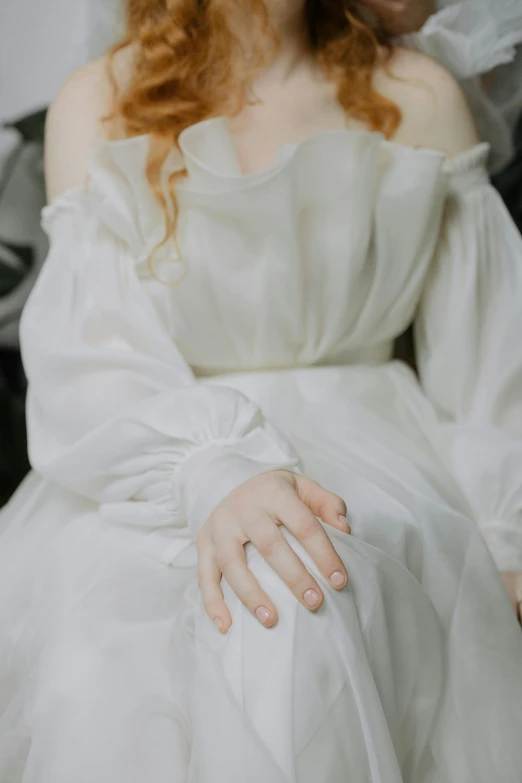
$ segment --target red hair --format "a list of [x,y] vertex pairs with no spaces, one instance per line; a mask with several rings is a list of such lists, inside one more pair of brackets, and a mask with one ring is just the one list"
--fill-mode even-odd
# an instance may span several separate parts
[[[160,183],[162,164],[183,130],[194,123],[215,116],[237,114],[246,103],[246,93],[251,77],[272,59],[277,52],[278,36],[271,24],[265,0],[126,0],[126,31],[123,39],[111,48],[108,62],[121,49],[131,46],[135,54],[131,79],[122,94],[117,95],[112,116],[123,122],[124,133],[128,136],[151,134],[151,140],[147,174],[151,188],[163,207],[167,222],[165,240],[174,233],[177,210],[174,182],[186,172],[173,172],[167,186],[173,209],[170,209]],[[382,131],[389,139],[400,124],[401,114],[397,105],[373,89],[373,73],[383,54],[390,55],[391,47],[386,36],[368,23],[357,2],[348,0],[305,0],[305,19],[310,47],[328,78],[336,84],[338,101],[347,113],[364,123],[369,129]],[[238,74],[243,74],[242,82],[238,82]]]

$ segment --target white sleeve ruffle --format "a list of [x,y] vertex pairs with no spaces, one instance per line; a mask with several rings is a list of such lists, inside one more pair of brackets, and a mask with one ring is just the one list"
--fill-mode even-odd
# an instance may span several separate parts
[[[509,160],[513,152],[513,129],[522,104],[522,58],[517,58],[517,48],[522,42],[522,2],[515,0],[439,0],[437,13],[431,16],[420,31],[403,37],[402,44],[419,50],[440,62],[459,80],[472,109],[480,136],[492,146],[492,153],[489,162],[492,169],[496,170]],[[484,80],[480,77],[498,69],[495,75]]]
[[138,276],[136,261],[127,245],[98,218],[93,200],[100,195],[73,189],[43,210],[43,224],[51,239],[48,257],[23,313],[21,327],[22,356],[28,379],[27,419],[30,458],[34,469],[54,482],[95,501],[103,515],[118,523],[150,529],[174,527],[194,537],[214,507],[234,488],[252,476],[274,468],[287,468],[300,473],[298,457],[282,435],[263,416],[260,408],[235,389],[198,381],[177,349]]
[[458,79],[462,80],[489,72],[498,65],[509,63],[514,59],[516,46],[522,42],[522,7],[518,0],[490,0],[486,3],[481,0],[463,0],[459,2],[449,2],[438,2],[440,10],[429,18],[421,30],[408,36],[404,36],[404,40],[440,62]]
[[489,183],[485,168],[488,146],[483,143],[454,163],[448,163],[449,193],[439,246],[427,278],[415,327],[418,365],[424,390],[440,412],[449,468],[463,491],[472,516],[478,523],[500,570],[522,570],[522,239],[498,194]]

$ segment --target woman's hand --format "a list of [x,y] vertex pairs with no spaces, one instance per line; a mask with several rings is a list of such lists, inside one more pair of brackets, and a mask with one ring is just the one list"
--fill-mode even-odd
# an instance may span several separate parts
[[363,4],[374,12],[388,33],[397,36],[415,32],[421,29],[430,16],[436,12],[437,8],[435,0],[361,0]]
[[516,572],[502,572],[501,575],[502,579],[512,605],[517,617],[522,626],[522,573]]
[[318,519],[346,533],[352,533],[346,518],[346,505],[340,497],[324,489],[315,481],[286,470],[273,470],[251,478],[232,491],[214,510],[199,532],[197,540],[198,554],[198,581],[206,611],[222,633],[227,633],[233,621],[226,605],[220,583],[223,576],[244,605],[267,627],[274,625],[277,620],[277,610],[248,567],[244,545],[250,541],[306,608],[314,610],[322,605],[324,597],[319,586],[279,529],[282,524],[293,534],[311,556],[320,571],[336,589],[342,589],[347,584],[348,576],[344,566]]

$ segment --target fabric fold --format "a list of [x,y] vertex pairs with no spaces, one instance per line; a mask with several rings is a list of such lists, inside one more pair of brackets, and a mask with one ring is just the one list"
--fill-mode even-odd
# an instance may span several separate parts
[[435,257],[425,282],[416,329],[417,356],[424,389],[442,417],[450,470],[464,490],[472,516],[482,529],[499,570],[522,570],[522,388],[522,352],[520,346],[522,331],[522,240],[498,194],[488,182],[484,168],[485,147],[454,165],[448,163],[449,186],[443,226]]
[[[23,357],[29,383],[27,410],[30,459],[34,468],[50,480],[99,503],[102,514],[122,524],[151,528],[175,528],[187,535],[187,525],[194,538],[215,505],[240,482],[270,468],[296,469],[299,459],[293,449],[271,425],[268,429],[261,410],[238,391],[197,381],[154,308],[136,274],[136,258],[98,218],[92,204],[93,192],[72,191],[44,211],[43,222],[52,243],[44,268],[24,311],[21,327]],[[198,458],[196,476],[183,463],[206,449],[213,449],[211,459]],[[219,449],[225,453],[227,470],[220,469]],[[197,506],[197,519],[190,511]]]
[[[329,363],[331,357],[350,355],[350,363],[365,363],[370,337],[388,343],[405,328],[421,299],[415,331],[423,388],[442,419],[448,469],[468,499],[469,513],[483,529],[499,567],[522,566],[517,528],[522,507],[516,476],[522,474],[519,336],[522,332],[521,240],[486,173],[489,145],[484,142],[448,161],[436,150],[412,150],[384,140],[380,134],[350,130],[318,133],[298,144],[275,166],[253,179],[237,173],[226,127],[218,117],[186,131],[183,145],[192,155],[192,172],[200,162],[197,184],[188,177],[183,225],[192,276],[179,290],[141,279],[143,260],[162,231],[162,213],[146,182],[145,165],[149,141],[145,136],[100,145],[91,156],[89,188],[69,191],[43,210],[42,221],[51,241],[50,254],[24,313],[21,326],[23,356],[29,380],[28,407],[29,446],[32,464],[43,476],[94,501],[112,523],[156,532],[158,558],[164,560],[174,538],[193,540],[210,512],[233,488],[254,475],[278,468],[302,471],[298,453],[249,398],[240,392],[211,382],[196,378],[183,348],[197,344],[195,365],[247,370]],[[280,305],[273,318],[259,311],[255,324],[237,291],[247,291],[256,280],[263,281],[267,308],[286,293],[292,319]],[[419,219],[405,238],[397,239],[396,223],[415,214]],[[357,251],[345,258],[345,234],[358,230]],[[166,159],[163,177],[182,165],[177,149]],[[362,293],[349,309],[340,291],[357,290]],[[360,192],[358,211],[351,215],[348,201],[353,188]],[[319,216],[330,232],[311,232]],[[498,473],[488,464],[487,449],[495,452]],[[406,165],[413,176],[407,188],[400,175]],[[224,146],[229,150],[228,162],[215,157]],[[164,264],[177,265],[167,245]],[[331,188],[317,191],[323,173]],[[206,263],[198,256],[203,235]],[[332,265],[318,271],[317,258]],[[300,217],[290,222],[288,209]]]

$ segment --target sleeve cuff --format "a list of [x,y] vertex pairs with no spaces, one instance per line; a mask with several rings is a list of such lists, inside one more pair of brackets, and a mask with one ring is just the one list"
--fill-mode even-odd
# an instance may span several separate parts
[[173,494],[179,497],[179,504],[182,508],[188,525],[191,537],[195,540],[202,526],[216,507],[230,492],[253,476],[276,469],[286,469],[298,473],[302,473],[299,458],[288,443],[284,441],[276,430],[270,431],[268,424],[263,428],[259,427],[237,440],[225,443],[213,442],[193,451],[173,474]]

